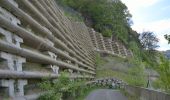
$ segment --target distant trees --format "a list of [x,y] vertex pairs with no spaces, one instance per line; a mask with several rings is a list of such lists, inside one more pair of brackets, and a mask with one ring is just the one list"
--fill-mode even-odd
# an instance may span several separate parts
[[149,32],[149,31],[141,33],[140,38],[139,36],[141,44],[143,49],[150,51],[152,51],[156,49],[156,48],[160,46],[158,46],[159,39],[155,36],[153,32]]

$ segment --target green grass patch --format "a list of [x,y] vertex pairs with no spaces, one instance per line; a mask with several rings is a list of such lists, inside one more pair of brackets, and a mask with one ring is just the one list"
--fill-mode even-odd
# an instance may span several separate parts
[[144,77],[135,75],[133,75],[126,73],[116,71],[112,70],[108,70],[110,69],[106,70],[108,69],[104,70],[97,70],[96,73],[96,78],[113,77],[120,79],[126,82],[131,85],[140,86],[146,86],[147,81],[144,80]]

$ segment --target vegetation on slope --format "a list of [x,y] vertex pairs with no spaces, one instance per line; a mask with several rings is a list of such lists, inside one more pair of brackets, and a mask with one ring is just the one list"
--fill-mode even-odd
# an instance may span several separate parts
[[156,81],[154,84],[154,86],[155,88],[163,90],[169,93],[170,93],[170,76],[169,78],[170,74],[170,61],[163,56],[161,56],[160,60],[160,64],[158,68],[157,69],[157,70],[160,75],[160,76]]
[[136,39],[136,35],[137,35],[130,27],[132,23],[131,19],[131,15],[128,10],[128,9],[125,4],[124,4],[119,0],[111,1],[113,0],[57,0],[59,4],[64,5],[73,9],[81,13],[84,18],[84,20],[88,26],[92,27],[97,31],[103,34],[103,36],[109,37],[112,35],[119,39],[123,42],[127,44],[128,41]]
[[128,83],[128,84],[138,86],[146,86],[147,81],[146,79],[146,75],[144,73],[144,68],[143,64],[140,63],[135,61],[134,59],[127,59],[116,57],[100,57],[99,55],[97,56],[98,60],[96,60],[97,66],[96,72],[96,76],[97,78],[106,77],[113,77],[121,79]]
[[[84,18],[84,22],[91,27],[92,27],[97,31],[103,34],[103,36],[105,36],[109,37],[113,34],[114,38],[119,40],[124,43],[127,47],[131,49],[134,54],[139,60],[147,62],[149,65],[147,66],[153,66],[152,64],[154,64],[152,60],[152,58],[148,58],[147,55],[151,53],[149,53],[142,49],[143,47],[139,39],[139,34],[131,29],[131,27],[130,27],[132,23],[131,17],[132,17],[128,10],[128,9],[125,4],[124,4],[119,0],[75,0],[57,0],[57,3],[61,5],[65,8],[67,8],[67,12],[70,6],[70,12],[77,14],[76,15],[80,16],[80,13]],[[77,11],[78,13],[78,14],[74,12]],[[147,32],[145,33],[149,33],[151,32]]]

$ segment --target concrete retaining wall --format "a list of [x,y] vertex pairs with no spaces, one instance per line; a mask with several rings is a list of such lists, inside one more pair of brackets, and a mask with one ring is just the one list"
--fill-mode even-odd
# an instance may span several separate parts
[[90,34],[91,40],[94,46],[94,50],[98,52],[103,54],[107,54],[117,56],[122,57],[124,58],[133,56],[132,51],[127,48],[119,41],[114,39],[113,36],[111,38],[107,37],[103,37],[102,34],[95,31],[94,30],[94,29],[89,28],[89,32]]
[[[37,86],[33,84],[37,84],[41,78],[50,76],[50,78],[57,78],[61,72],[65,71],[70,74],[70,78],[79,78],[89,80],[93,79],[95,75],[95,52],[92,47],[93,47],[89,34],[88,30],[84,23],[72,21],[66,17],[63,11],[59,7],[54,0],[0,0],[0,89],[0,94],[0,99],[4,97],[4,96],[13,98],[20,97],[28,95],[24,87]],[[28,89],[29,91],[34,89],[34,87]],[[32,91],[32,94],[37,93],[37,92]]]
[[[89,80],[94,79],[95,75],[95,52],[98,51],[101,53],[117,54],[123,56],[128,56],[126,48],[122,45],[114,48],[112,39],[108,38],[104,38],[101,34],[95,34],[98,32],[92,32],[88,29],[84,23],[80,22],[75,22],[67,18],[64,13],[59,7],[54,0],[0,0],[0,89],[0,93],[5,93],[0,95],[0,100],[4,95],[13,98],[20,97],[28,95],[24,87],[34,86],[40,81],[36,81],[44,77],[51,76],[50,78],[57,78],[61,72],[65,71],[70,74],[70,78],[79,78]],[[119,53],[113,50],[118,49]],[[33,90],[34,88],[29,88],[29,90]],[[34,91],[30,93],[34,94]]]
[[165,93],[157,91],[144,88],[136,87],[127,85],[126,84],[125,89],[130,95],[139,97],[140,99],[141,100],[170,100],[170,94]]

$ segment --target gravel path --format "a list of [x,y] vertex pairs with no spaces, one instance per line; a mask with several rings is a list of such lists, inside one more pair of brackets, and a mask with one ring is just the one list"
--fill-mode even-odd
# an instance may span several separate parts
[[85,100],[129,100],[118,90],[104,89],[98,89],[94,91],[93,91],[87,96]]

